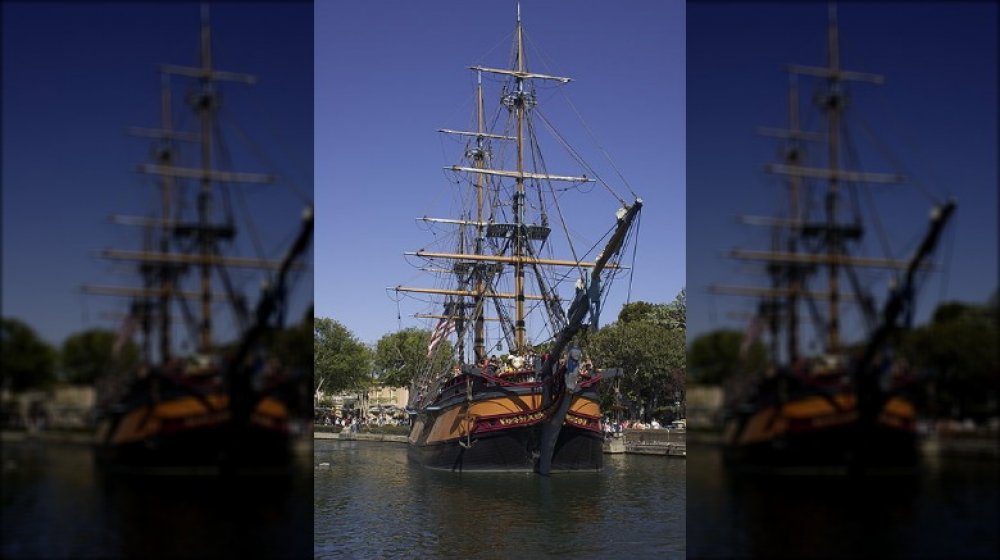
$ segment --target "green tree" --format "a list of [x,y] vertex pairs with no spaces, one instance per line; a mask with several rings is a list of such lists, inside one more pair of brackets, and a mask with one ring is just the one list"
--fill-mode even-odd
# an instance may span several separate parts
[[314,364],[314,337],[310,334],[313,330],[313,319],[311,308],[299,323],[273,333],[271,341],[271,350],[280,363],[294,370],[311,370]]
[[[645,421],[652,416],[662,417],[667,408],[672,408],[675,400],[684,400],[686,372],[685,331],[686,317],[686,295],[683,289],[672,302],[667,304],[638,301],[624,305],[616,321],[594,333],[583,332],[577,340],[592,358],[598,368],[622,368],[623,376],[614,383],[623,396],[634,404],[633,413],[637,415],[641,407]],[[602,407],[607,408],[611,403],[612,392],[605,389],[602,393]]]
[[688,352],[691,380],[699,384],[716,385],[724,383],[731,375],[746,372],[763,371],[768,359],[766,349],[760,341],[755,341],[743,357],[740,352],[744,336],[741,331],[729,329],[721,329],[698,336],[692,343]]
[[114,346],[118,335],[113,331],[105,329],[90,329],[68,337],[64,342],[61,349],[60,362],[68,382],[79,384],[92,384],[99,378],[112,372],[120,372],[137,366],[139,361],[139,352],[137,347],[131,340],[124,344],[117,355],[114,352]]
[[928,391],[932,412],[944,416],[981,418],[996,414],[997,403],[1000,398],[1000,358],[997,342],[1000,337],[995,310],[991,301],[984,306],[947,302],[939,305],[929,323],[905,334],[900,350],[917,370],[929,376]]
[[408,328],[382,336],[375,347],[375,367],[381,382],[388,386],[395,387],[406,387],[421,373],[430,367],[438,371],[444,371],[452,365],[453,347],[449,340],[442,340],[431,359],[427,359],[427,351],[432,334],[430,331],[413,328]]
[[322,382],[322,389],[327,392],[339,392],[364,388],[370,381],[370,373],[372,369],[372,351],[361,342],[344,326],[335,320],[327,318],[316,318],[314,322],[314,383],[317,388]]
[[656,324],[669,328],[682,329],[686,328],[686,290],[682,288],[673,302],[666,304],[656,304],[643,301],[632,302],[624,305],[618,317],[618,321],[624,323],[639,321]]
[[643,321],[616,322],[603,328],[590,336],[589,351],[596,365],[601,368],[617,367],[623,369],[623,376],[618,384],[623,396],[643,407],[646,419],[663,407],[670,406],[678,397],[683,401],[686,362],[685,353],[685,337],[683,329],[673,329],[654,323]]
[[18,319],[4,318],[0,322],[0,363],[3,374],[3,387],[18,392],[31,389],[49,387],[55,380],[56,352],[52,347],[40,339],[31,327]]

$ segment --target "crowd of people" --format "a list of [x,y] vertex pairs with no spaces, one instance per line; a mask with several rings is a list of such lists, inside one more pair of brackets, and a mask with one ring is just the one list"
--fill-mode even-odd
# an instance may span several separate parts
[[315,424],[326,426],[335,426],[353,433],[357,433],[360,429],[370,427],[397,426],[408,426],[410,421],[405,417],[394,416],[385,413],[364,415],[360,414],[338,416],[331,412],[323,412],[317,411],[314,417]]
[[612,420],[605,418],[602,423],[603,431],[608,435],[620,434],[626,430],[668,429],[666,430],[675,429],[671,422],[660,423],[658,419],[654,418],[649,422],[642,422],[638,420]]

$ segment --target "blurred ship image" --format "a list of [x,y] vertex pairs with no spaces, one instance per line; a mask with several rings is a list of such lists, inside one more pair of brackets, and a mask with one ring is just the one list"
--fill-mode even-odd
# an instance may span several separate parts
[[[285,363],[274,353],[274,339],[284,326],[289,294],[312,239],[312,209],[307,206],[300,217],[292,214],[281,220],[295,233],[286,235],[282,259],[232,255],[238,232],[236,210],[241,184],[274,184],[274,175],[231,171],[232,157],[222,126],[223,91],[226,84],[253,85],[257,79],[252,75],[220,70],[213,65],[212,40],[207,7],[202,6],[199,62],[198,66],[161,65],[160,127],[131,130],[136,135],[152,139],[152,161],[138,165],[138,172],[154,179],[159,190],[158,213],[145,216],[115,216],[113,221],[140,230],[141,251],[105,250],[102,257],[134,263],[142,280],[142,288],[85,286],[86,293],[130,297],[131,307],[119,340],[121,346],[137,331],[141,334],[142,362],[138,368],[124,372],[109,372],[98,383],[96,447],[99,463],[109,471],[156,475],[283,474],[289,469],[297,420],[307,414],[299,405],[311,384],[311,370]],[[220,320],[212,315],[214,304],[227,303],[237,329],[235,338],[225,344],[217,340]],[[233,276],[232,269],[267,270],[259,295],[249,296]],[[173,338],[175,313],[182,317],[195,350],[188,356],[177,355]],[[173,112],[177,90],[190,111],[178,120],[192,124],[187,129],[175,128]]]
[[[929,260],[956,206],[952,199],[929,208],[930,221],[908,259],[886,258],[860,255],[861,241],[870,230],[882,227],[876,216],[868,217],[861,209],[865,189],[904,182],[902,174],[863,172],[852,134],[851,88],[854,84],[881,85],[884,77],[841,67],[836,10],[831,5],[827,35],[827,62],[825,66],[789,65],[788,128],[761,130],[762,134],[781,139],[781,162],[766,165],[767,172],[783,178],[787,189],[787,203],[777,216],[744,218],[745,223],[771,228],[771,246],[766,250],[733,250],[729,256],[765,265],[768,287],[712,286],[714,293],[759,297],[759,305],[743,344],[743,352],[760,337],[765,338],[770,357],[765,370],[735,374],[726,385],[724,409],[724,457],[731,466],[752,468],[847,472],[914,467],[918,460],[914,373],[895,349],[900,333],[911,326],[919,280],[931,268]],[[859,277],[859,269],[887,270],[891,275],[888,292],[880,301]],[[842,319],[847,305],[858,307],[863,338],[845,342]],[[814,87],[807,109],[819,111],[815,118],[800,118],[800,82]],[[803,330],[814,326],[822,348],[808,356],[802,350]],[[801,129],[800,121],[827,123],[823,133]],[[922,217],[916,214],[910,223],[916,226]]]

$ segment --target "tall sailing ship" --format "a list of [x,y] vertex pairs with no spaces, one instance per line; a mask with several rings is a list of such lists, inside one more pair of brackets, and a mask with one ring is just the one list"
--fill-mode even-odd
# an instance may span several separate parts
[[[764,263],[770,284],[767,288],[716,285],[711,288],[716,293],[756,297],[761,300],[743,346],[744,353],[762,332],[771,357],[765,371],[745,372],[731,379],[726,388],[724,428],[725,455],[732,465],[759,467],[786,467],[857,472],[873,468],[912,467],[918,460],[913,372],[893,348],[912,320],[918,275],[928,273],[928,260],[956,205],[950,200],[933,207],[927,231],[909,260],[854,255],[866,231],[859,207],[859,191],[873,183],[904,183],[900,174],[863,172],[844,165],[854,152],[846,126],[849,122],[848,85],[853,82],[882,84],[883,76],[843,69],[840,64],[836,12],[832,5],[829,13],[827,66],[789,65],[788,128],[760,130],[764,134],[782,140],[782,162],[765,166],[768,172],[785,178],[788,196],[784,216],[744,218],[747,223],[771,228],[771,248],[767,251],[733,250],[730,257]],[[798,77],[816,78],[815,106],[826,119],[826,132],[800,130]],[[857,270],[865,268],[891,270],[890,289],[879,310],[875,297],[864,289]],[[841,320],[845,303],[858,304],[865,337],[849,344],[841,336]],[[822,341],[821,353],[809,356],[802,353],[800,313],[807,308]],[[811,163],[806,145],[825,145],[825,167]],[[810,207],[802,201],[821,197],[822,203]],[[826,289],[810,287],[820,282],[825,275]],[[845,293],[840,284],[845,279],[851,289]],[[826,300],[825,315],[816,302]]]
[[[124,345],[138,329],[141,340],[141,362],[137,369],[107,373],[98,383],[96,450],[99,463],[112,471],[140,474],[174,474],[285,473],[291,464],[293,431],[300,393],[309,389],[310,371],[290,369],[268,351],[274,332],[282,328],[295,272],[306,267],[302,260],[312,239],[312,209],[307,205],[297,232],[281,260],[225,255],[225,248],[234,246],[237,230],[230,190],[249,183],[274,184],[275,176],[226,170],[230,153],[223,140],[219,116],[224,82],[253,85],[255,76],[216,69],[213,65],[208,7],[202,6],[199,66],[161,65],[161,122],[159,128],[133,128],[132,134],[153,139],[152,162],[138,165],[138,172],[155,178],[160,192],[159,216],[113,216],[115,223],[141,228],[143,245],[140,251],[104,250],[103,258],[136,263],[143,287],[83,286],[86,293],[130,298],[131,304],[117,346]],[[184,82],[186,101],[196,118],[197,131],[174,129],[172,115],[174,82]],[[259,269],[267,274],[255,306],[239,291],[230,268]],[[220,302],[229,304],[237,330],[236,340],[223,344],[216,339],[219,320],[213,314],[213,307]],[[175,350],[173,313],[180,311],[196,350],[191,356],[180,356]],[[184,196],[195,191],[194,205]],[[198,310],[192,309],[189,301],[197,302]],[[288,215],[290,225],[299,217]]]
[[[525,35],[519,7],[509,67],[471,66],[476,75],[474,123],[470,130],[440,129],[441,133],[464,141],[464,162],[444,168],[453,173],[469,204],[457,218],[421,218],[423,222],[447,231],[439,237],[453,244],[445,250],[407,253],[428,263],[422,269],[439,275],[439,287],[391,287],[397,294],[427,294],[436,298],[432,312],[417,316],[437,321],[428,349],[430,367],[413,381],[408,406],[412,420],[408,453],[411,460],[429,468],[454,471],[521,471],[525,472],[594,471],[602,468],[602,438],[598,385],[619,371],[596,369],[583,350],[575,345],[576,335],[588,325],[597,328],[602,300],[614,275],[626,268],[618,259],[636,226],[643,201],[621,199],[566,143],[567,151],[595,177],[548,174],[537,139],[540,124],[553,131],[538,107],[537,87],[561,87],[572,79],[529,71],[525,51]],[[567,223],[576,216],[563,214],[559,199],[593,183],[606,188],[620,204],[614,219],[609,206],[607,226],[598,226],[605,235],[597,244],[585,247],[574,245]],[[496,113],[487,113],[484,77],[500,87]],[[552,234],[560,230],[569,238],[559,246]],[[570,286],[573,294],[560,298],[560,287]],[[556,258],[557,249],[569,250],[571,257]],[[552,136],[565,143],[557,131]]]

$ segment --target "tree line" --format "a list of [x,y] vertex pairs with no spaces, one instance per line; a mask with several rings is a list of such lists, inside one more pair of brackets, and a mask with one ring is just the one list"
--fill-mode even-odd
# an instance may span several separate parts
[[[112,330],[99,328],[89,329],[70,335],[59,347],[46,343],[26,322],[13,318],[3,318],[0,322],[0,363],[3,372],[2,387],[13,392],[50,389],[57,384],[92,385],[101,377],[108,374],[132,370],[138,367],[142,359],[140,347],[131,340],[125,342],[115,349],[118,333]],[[266,340],[271,353],[283,364],[293,369],[312,369],[311,311],[302,322],[270,333]],[[234,342],[220,348],[223,352],[236,347]]]

